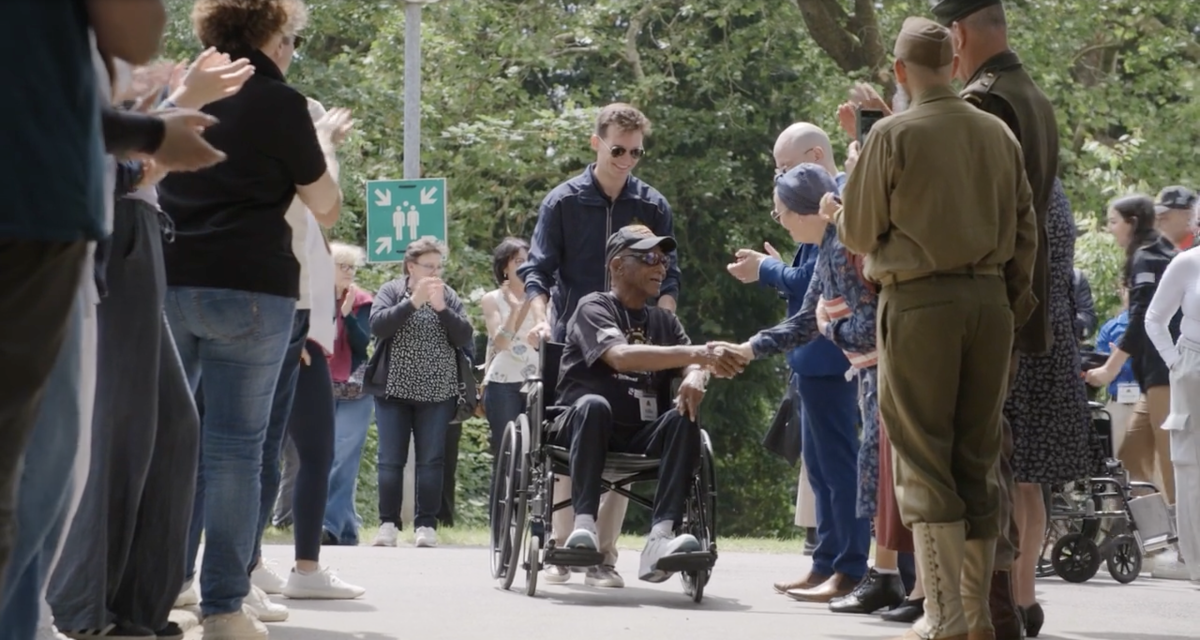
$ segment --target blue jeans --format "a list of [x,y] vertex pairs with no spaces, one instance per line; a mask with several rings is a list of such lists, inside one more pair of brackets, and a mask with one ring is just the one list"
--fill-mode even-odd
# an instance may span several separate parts
[[378,433],[378,466],[379,514],[381,523],[392,523],[399,527],[403,485],[404,468],[407,462],[410,439],[415,442],[416,474],[414,527],[437,528],[437,515],[441,506],[444,481],[443,472],[447,432],[456,410],[457,399],[452,397],[439,403],[422,403],[376,398],[376,418]]
[[813,571],[820,575],[830,576],[837,572],[856,582],[866,573],[870,542],[870,520],[857,517],[856,506],[858,487],[857,460],[860,446],[857,428],[860,414],[858,404],[858,385],[839,376],[792,376],[792,384],[796,385],[801,399],[802,456],[816,500],[818,542],[813,554]]
[[526,398],[521,389],[524,383],[517,382],[511,383],[490,382],[485,386],[484,403],[485,414],[490,428],[490,450],[494,459],[498,454],[504,431],[508,423],[514,420],[525,410]]
[[83,420],[80,393],[82,362],[81,344],[83,304],[87,304],[81,291],[75,298],[68,322],[66,335],[47,381],[35,424],[26,445],[16,501],[17,534],[8,566],[3,576],[3,598],[0,602],[0,640],[28,640],[35,637],[40,611],[40,598],[59,544],[70,524],[66,520],[74,484],[73,469]]
[[[261,472],[264,445],[274,392],[292,328],[295,311],[295,299],[265,294],[225,289],[169,287],[166,300],[166,312],[185,372],[194,391],[203,383],[201,447],[194,516],[202,519],[205,547],[201,577],[202,613],[206,616],[239,611],[250,586],[248,570],[257,545],[256,524],[260,512]],[[189,549],[190,570],[194,571],[198,540],[194,538]]]
[[370,395],[354,400],[337,400],[335,410],[335,437],[333,466],[329,478],[329,489],[324,521],[324,529],[335,538],[339,545],[358,545],[358,529],[361,524],[361,519],[356,510],[356,490],[362,452],[369,430],[374,401]]

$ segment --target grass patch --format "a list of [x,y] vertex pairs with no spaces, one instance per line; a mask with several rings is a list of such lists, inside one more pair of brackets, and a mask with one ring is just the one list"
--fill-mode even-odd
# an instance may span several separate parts
[[[789,539],[740,537],[726,537],[717,539],[719,549],[723,551],[778,554],[800,554],[803,547],[803,537],[798,537]],[[439,545],[454,547],[477,547],[486,548],[489,543],[489,533],[485,527],[458,527],[438,529]],[[265,544],[292,544],[293,540],[291,531],[272,528],[267,529],[264,538]],[[622,549],[640,550],[644,546],[645,536],[623,534],[618,541],[618,547]],[[360,545],[369,545],[376,533],[376,528],[363,528],[360,533]],[[412,532],[408,530],[401,533],[400,544],[411,544]]]

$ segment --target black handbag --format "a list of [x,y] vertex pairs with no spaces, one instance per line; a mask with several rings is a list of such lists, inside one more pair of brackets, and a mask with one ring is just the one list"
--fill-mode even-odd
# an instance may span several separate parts
[[463,348],[456,348],[458,372],[458,393],[456,413],[452,423],[461,423],[474,416],[479,403],[478,386],[474,376],[473,363]]

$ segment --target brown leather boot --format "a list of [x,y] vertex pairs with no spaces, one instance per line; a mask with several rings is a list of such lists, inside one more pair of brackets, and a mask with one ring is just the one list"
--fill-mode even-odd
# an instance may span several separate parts
[[775,590],[780,594],[784,594],[791,590],[804,590],[816,588],[828,580],[831,576],[820,575],[811,570],[804,578],[791,582],[777,582],[773,585]]
[[994,630],[995,640],[1023,640],[1025,636],[1024,631],[1024,626],[1017,610],[1012,592],[1011,575],[1009,571],[993,571],[989,597],[989,606],[992,624]]
[[803,590],[797,589],[787,591],[786,595],[795,600],[803,602],[828,603],[833,600],[847,595],[852,592],[857,585],[857,582],[842,574],[836,573],[818,587]]

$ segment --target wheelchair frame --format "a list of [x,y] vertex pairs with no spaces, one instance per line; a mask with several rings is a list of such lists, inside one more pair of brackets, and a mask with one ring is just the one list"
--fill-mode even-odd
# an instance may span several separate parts
[[[1139,576],[1145,556],[1166,548],[1176,541],[1175,532],[1168,521],[1165,532],[1156,529],[1149,540],[1145,540],[1137,522],[1138,515],[1142,513],[1143,526],[1153,524],[1150,520],[1161,520],[1154,512],[1165,513],[1166,503],[1159,489],[1154,483],[1129,480],[1129,475],[1112,451],[1111,416],[1099,402],[1090,401],[1089,405],[1093,416],[1093,424],[1108,424],[1107,433],[1099,433],[1107,448],[1108,458],[1105,463],[1105,474],[1076,482],[1069,490],[1065,485],[1051,488],[1048,506],[1049,514],[1042,552],[1042,559],[1049,551],[1051,572],[1039,567],[1038,577],[1056,574],[1067,582],[1080,583],[1092,579],[1104,562],[1111,576],[1122,584],[1132,583]],[[1134,490],[1150,489],[1150,495],[1134,497]],[[1087,491],[1078,486],[1086,481]]]
[[[511,589],[519,567],[526,573],[526,595],[536,595],[538,573],[546,565],[585,567],[603,564],[603,552],[556,548],[552,528],[553,512],[572,506],[570,499],[557,503],[552,499],[555,475],[569,476],[569,450],[551,444],[547,436],[555,419],[569,408],[553,405],[553,387],[547,388],[546,380],[557,381],[563,344],[544,342],[540,348],[542,364],[539,376],[528,378],[522,390],[526,397],[526,411],[507,425],[494,468],[490,503],[491,573],[503,589]],[[700,543],[702,551],[670,556],[659,561],[659,568],[680,573],[685,594],[700,603],[717,557],[715,513],[716,495],[714,460],[709,435],[701,429],[701,455],[684,503],[684,517],[675,524],[676,534],[691,533]],[[658,479],[659,460],[640,455],[608,452],[601,483],[602,493],[615,492],[650,510],[653,502],[629,490],[634,483]],[[660,390],[660,406],[670,406],[670,387]]]

